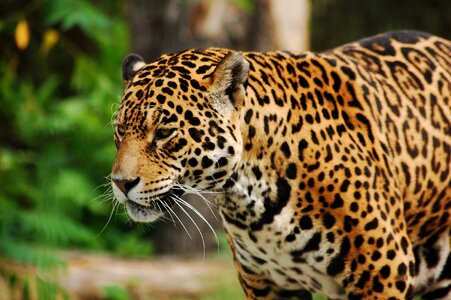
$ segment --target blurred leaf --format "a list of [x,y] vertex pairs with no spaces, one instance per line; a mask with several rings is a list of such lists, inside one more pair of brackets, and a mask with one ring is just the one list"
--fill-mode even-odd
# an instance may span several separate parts
[[80,224],[78,224],[66,218],[62,215],[56,214],[51,209],[47,211],[35,211],[24,214],[22,218],[28,229],[36,233],[39,237],[52,242],[58,245],[67,245],[72,241],[82,244],[88,244],[94,247],[94,234]]
[[32,246],[34,245],[13,239],[2,239],[2,243],[0,245],[0,252],[3,254],[2,257],[7,258],[14,258],[16,262],[23,264],[27,264],[34,265],[40,268],[45,269],[56,267],[61,267],[65,265],[63,261],[55,255],[54,251],[48,248]]
[[88,180],[87,176],[80,172],[75,170],[66,169],[60,171],[56,178],[54,178],[54,184],[53,186],[55,198],[59,201],[70,201],[71,205],[75,205],[82,206],[86,204],[92,197],[94,188],[93,187]]
[[96,7],[88,1],[82,0],[63,0],[55,1],[47,0],[48,7],[47,24],[52,25],[59,24],[63,30],[68,30],[79,26],[82,30],[93,38],[97,38],[100,31],[106,32],[111,24],[110,20]]
[[43,36],[42,45],[42,49],[46,56],[50,51],[54,46],[55,46],[59,39],[59,34],[57,30],[53,29],[48,29],[44,32]]
[[30,32],[27,21],[23,19],[18,22],[18,23],[16,27],[15,34],[15,39],[17,47],[21,50],[25,50],[28,47],[30,39]]
[[136,233],[133,233],[124,238],[121,236],[121,243],[118,243],[117,246],[116,253],[122,256],[145,257],[149,257],[155,252],[150,241],[143,241],[141,236],[140,238]]

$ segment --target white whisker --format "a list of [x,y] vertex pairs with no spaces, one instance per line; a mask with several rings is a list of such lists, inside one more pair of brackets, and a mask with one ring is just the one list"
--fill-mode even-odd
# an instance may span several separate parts
[[196,208],[186,201],[179,197],[177,197],[179,201],[187,207],[189,208],[205,222],[214,235],[217,242],[218,244],[219,242],[219,241],[215,231],[211,225],[208,221]]
[[169,215],[171,220],[172,220],[172,224],[173,222],[175,229],[176,227],[176,223],[173,217],[173,214],[175,214],[168,204],[167,204],[163,202],[162,201],[162,205],[166,211]]
[[174,211],[168,204],[167,206],[168,210],[170,210],[173,214],[175,217],[179,222],[183,228],[185,232],[186,232],[190,239],[192,239],[192,236],[191,235],[184,224]]
[[176,187],[177,187],[182,190],[188,195],[195,195],[197,196],[206,203],[207,206],[214,217],[216,221],[219,221],[215,212],[213,211],[213,207],[215,210],[216,208],[216,204],[212,202],[203,195],[203,192],[200,191],[188,186],[182,185],[180,183],[176,183]]
[[208,199],[204,196],[205,192],[201,191],[185,185],[181,185],[180,183],[176,183],[178,187],[184,191],[187,195],[195,195],[205,202],[211,213],[214,217],[216,221],[219,221],[216,214],[213,209],[216,209],[216,204]]
[[[165,216],[165,212],[168,210],[165,209],[164,202],[158,201],[156,201],[155,204],[157,207],[159,211],[162,215],[163,216],[159,217],[166,221],[167,219],[167,221],[171,221],[171,219],[169,219],[169,218]],[[160,203],[163,207],[163,210],[160,206]]]
[[175,197],[177,198],[173,198],[173,199],[177,205],[186,215],[189,218],[196,228],[200,235],[203,247],[203,259],[205,259],[206,247],[204,238],[202,232],[197,224],[191,216],[183,207],[181,204],[185,205],[185,201],[181,200],[182,199],[176,196]]
[[176,182],[175,184],[176,184],[175,188],[177,188],[186,192],[189,192],[195,194],[199,193],[208,194],[219,194],[223,192],[211,191],[210,191],[205,188],[201,187],[197,187],[195,188],[190,186],[179,184],[181,183]]
[[119,205],[119,202],[115,202],[113,205],[111,212],[108,219],[106,223],[100,231],[95,237],[96,238],[98,238],[106,229],[112,219],[113,216],[116,209]]
[[[177,196],[176,197],[176,202],[182,204],[193,211],[202,221],[204,221],[209,228],[213,234],[215,238],[217,246],[219,247],[219,240],[217,235],[214,229],[205,217],[193,206],[192,205],[181,198]],[[202,234],[201,235],[204,246],[204,253],[205,251],[205,247],[204,240]],[[200,231],[196,223],[194,223],[199,232],[201,232]],[[215,218],[217,217],[214,214]],[[194,222],[192,218],[191,220]]]

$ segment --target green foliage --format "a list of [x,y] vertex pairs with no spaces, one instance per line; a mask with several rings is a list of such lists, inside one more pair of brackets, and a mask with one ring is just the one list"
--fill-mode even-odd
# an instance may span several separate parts
[[105,299],[112,300],[127,300],[132,299],[129,293],[124,289],[118,286],[112,285],[110,286],[105,286],[103,290],[103,292]]
[[130,233],[128,233],[126,239],[123,238],[123,233],[116,231],[117,234],[111,235],[113,244],[115,245],[115,253],[121,256],[127,256],[148,258],[152,256],[154,252],[151,242],[147,242],[143,243],[143,239],[142,234],[139,234],[139,231]]
[[253,1],[251,0],[233,0],[238,7],[244,11],[248,13],[253,13],[255,10],[255,5]]
[[244,293],[242,289],[238,283],[237,282],[233,282],[233,283],[225,281],[221,281],[216,288],[214,294],[210,294],[205,296],[200,299],[203,300],[219,300],[240,299],[244,299]]
[[[111,116],[119,102],[124,87],[120,77],[120,64],[127,51],[128,42],[127,29],[119,0],[99,3],[90,0],[70,1],[35,0],[31,1],[5,1],[0,4],[0,55],[0,100],[0,117],[2,124],[0,137],[0,258],[45,269],[64,265],[51,249],[83,248],[93,250],[112,250],[124,255],[147,255],[152,253],[151,245],[138,233],[128,235],[128,230],[123,228],[125,217],[120,213],[109,224],[103,232],[97,236],[107,222],[112,208],[112,197],[102,185],[108,185],[106,178],[110,170],[115,151],[112,139]],[[15,31],[20,20],[25,20],[29,35],[29,41],[21,51],[17,47],[18,43]],[[27,38],[27,29],[21,33],[21,38]]]

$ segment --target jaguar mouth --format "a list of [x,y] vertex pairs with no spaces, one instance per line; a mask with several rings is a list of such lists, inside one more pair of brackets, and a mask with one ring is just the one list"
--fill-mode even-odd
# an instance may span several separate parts
[[141,204],[129,199],[124,204],[127,210],[128,215],[135,221],[140,222],[152,222],[162,216],[167,209],[173,206],[177,200],[177,198],[183,195],[184,191],[179,189],[171,189],[170,191],[162,195],[150,200],[146,205]]

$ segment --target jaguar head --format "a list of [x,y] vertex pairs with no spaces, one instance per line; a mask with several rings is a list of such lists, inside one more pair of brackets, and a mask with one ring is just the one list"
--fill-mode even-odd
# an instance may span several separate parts
[[123,61],[122,72],[126,89],[114,121],[117,152],[111,174],[112,186],[117,201],[124,205],[132,219],[139,222],[151,222],[162,216],[179,198],[185,191],[222,190],[226,181],[237,168],[242,152],[242,142],[239,111],[245,96],[245,83],[248,77],[249,65],[240,53],[219,49],[209,49],[201,51],[190,50],[171,55],[165,55],[153,63],[145,64],[142,58],[136,55],[130,55]]

